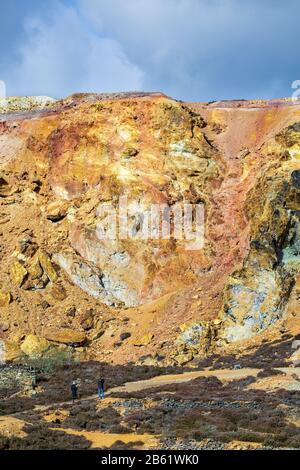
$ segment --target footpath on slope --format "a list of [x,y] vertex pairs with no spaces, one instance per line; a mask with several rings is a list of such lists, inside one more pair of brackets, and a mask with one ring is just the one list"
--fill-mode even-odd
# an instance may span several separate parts
[[[166,385],[177,383],[184,383],[199,377],[205,377],[214,376],[221,380],[229,381],[242,379],[250,375],[256,377],[258,373],[261,369],[249,368],[243,368],[241,369],[228,369],[206,370],[186,372],[179,374],[159,375],[146,380],[128,382],[120,386],[114,387],[108,390],[106,394],[107,397],[114,393],[132,393],[147,389],[156,388]],[[0,420],[10,416],[16,416],[29,414],[33,411],[35,412],[51,410],[52,408],[56,408],[73,404],[72,400],[67,401],[52,403],[48,405],[38,405],[33,408],[17,412],[10,415],[0,417]],[[300,368],[283,367],[285,368],[277,368],[290,377],[295,374],[300,380]],[[77,402],[83,402],[98,399],[97,394],[79,398]]]

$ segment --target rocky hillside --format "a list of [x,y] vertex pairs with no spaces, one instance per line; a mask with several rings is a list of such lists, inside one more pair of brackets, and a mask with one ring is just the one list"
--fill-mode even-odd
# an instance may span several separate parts
[[[300,333],[299,310],[300,288],[300,104],[289,100],[186,103],[175,101],[161,94],[130,93],[107,95],[74,95],[59,102],[44,98],[16,98],[0,104],[0,221],[1,251],[0,330],[3,361],[16,360],[23,356],[50,355],[62,351],[82,359],[93,359],[120,364],[132,361],[153,364],[185,364],[207,353],[246,349],[288,334],[296,337]],[[202,203],[205,210],[205,243],[201,249],[192,249],[181,239],[142,238],[143,219],[155,203],[171,208],[184,201],[194,205]],[[103,224],[107,207],[117,209],[121,197],[125,197],[131,209],[131,237],[104,238],[99,235],[99,224]]]

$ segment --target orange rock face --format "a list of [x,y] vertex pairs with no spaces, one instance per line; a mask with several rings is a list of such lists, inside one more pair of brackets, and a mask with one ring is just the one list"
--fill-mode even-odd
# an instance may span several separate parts
[[[75,95],[60,102],[49,103],[42,109],[35,105],[30,109],[15,105],[0,113],[0,223],[2,262],[0,270],[2,287],[11,300],[0,305],[0,322],[10,326],[3,334],[4,341],[11,341],[17,336],[69,329],[87,338],[89,356],[117,362],[136,359],[148,352],[162,351],[168,357],[182,356],[182,349],[187,348],[190,358],[211,347],[223,347],[227,342],[246,341],[299,314],[297,283],[299,273],[300,149],[300,104],[291,101],[191,103],[177,102],[161,94],[121,94],[117,95]],[[184,203],[204,208],[204,244],[197,247],[174,233],[174,210]],[[164,208],[152,217],[161,224],[170,219],[170,237],[144,231],[154,208]],[[125,201],[128,213],[126,233],[120,234],[120,201]],[[82,320],[87,311],[90,329],[84,333]],[[137,347],[145,335],[152,339]],[[184,322],[187,333],[178,329]]]

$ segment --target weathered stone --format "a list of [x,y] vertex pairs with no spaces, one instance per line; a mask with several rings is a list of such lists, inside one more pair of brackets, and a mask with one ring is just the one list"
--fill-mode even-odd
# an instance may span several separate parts
[[84,330],[88,330],[92,329],[94,324],[93,311],[92,309],[88,309],[88,310],[81,314],[79,318],[79,322],[81,326]]
[[19,248],[21,253],[26,255],[27,258],[29,258],[33,257],[36,252],[38,248],[37,244],[33,242],[32,241],[30,237],[26,237],[19,241]]
[[50,292],[51,295],[55,300],[62,301],[66,299],[67,295],[65,288],[63,286],[55,284],[55,285],[52,286]]
[[294,349],[298,349],[299,348],[300,350],[300,340],[294,340],[292,343],[291,347],[294,351]]
[[157,359],[150,355],[144,358],[141,358],[139,362],[142,365],[152,367],[157,367],[158,363]]
[[100,321],[99,323],[98,321],[96,328],[93,329],[89,334],[89,339],[92,341],[94,341],[100,338],[105,333],[105,329],[104,322]]
[[0,362],[5,363],[14,361],[18,359],[22,356],[22,352],[18,344],[10,341],[0,341]]
[[65,202],[61,202],[55,201],[47,206],[46,211],[45,211],[47,219],[53,222],[58,222],[64,218],[65,217],[66,217],[69,204]]
[[42,337],[31,334],[27,336],[26,337],[24,341],[21,345],[21,349],[27,356],[34,357],[42,356],[49,348],[50,346],[50,342],[46,339]]
[[[52,324],[59,330],[69,324],[78,325],[81,313],[91,306],[96,313],[103,303],[103,317],[106,321],[116,309],[117,322],[90,330],[89,339],[98,337],[105,331],[98,351],[91,350],[100,357],[119,339],[120,332],[130,330],[135,340],[150,330],[155,336],[155,346],[163,340],[173,343],[163,347],[167,354],[176,356],[206,352],[212,345],[237,348],[227,342],[254,340],[259,344],[262,336],[275,342],[281,335],[298,333],[299,291],[296,281],[300,271],[299,218],[300,205],[299,194],[300,129],[298,121],[300,105],[286,100],[271,102],[182,103],[159,95],[77,95],[58,103],[49,112],[19,114],[16,123],[13,116],[6,116],[0,128],[1,184],[6,194],[1,215],[2,257],[0,276],[4,283],[11,261],[10,255],[21,240],[14,257],[27,272],[19,276],[19,284],[33,292],[13,289],[14,304],[10,309],[11,334],[17,331],[40,331],[44,324]],[[143,229],[155,203],[172,209],[183,200],[194,206],[202,202],[205,207],[205,245],[193,250],[181,239],[143,238]],[[101,238],[105,206],[118,210],[119,197],[126,194],[131,210],[126,237]],[[59,280],[69,297],[56,309],[50,295],[51,285],[44,293],[52,308],[44,312],[36,290],[57,279],[55,254],[58,263],[69,279],[63,274]],[[138,355],[153,350],[150,340],[148,350],[137,350],[130,338],[108,358],[114,361],[136,360]],[[78,313],[72,322],[65,314],[68,305],[76,305]],[[185,322],[178,344],[174,339],[180,322]],[[272,327],[279,320],[287,321],[286,331]],[[44,249],[44,264],[40,253],[32,255],[37,245]],[[0,309],[1,321],[7,321],[7,311]],[[121,325],[124,314],[130,318],[127,326]],[[47,219],[56,222],[66,217],[65,223],[51,224]],[[81,325],[87,329],[92,326],[89,320]],[[33,257],[38,257],[38,263],[32,268]],[[8,195],[13,187],[17,190],[13,197]],[[72,207],[66,211],[60,209],[65,204]],[[220,325],[213,322],[214,318],[222,319]]]
[[40,251],[38,255],[39,263],[40,261],[41,266],[51,282],[56,282],[58,278],[58,276],[48,255],[44,251]]
[[180,354],[176,355],[175,360],[178,365],[182,366],[186,364],[192,360],[193,359],[193,355],[191,353],[187,353],[185,354]]
[[290,360],[291,360],[294,367],[299,367],[300,365],[300,349],[297,350],[291,355]]
[[12,271],[13,278],[15,282],[18,286],[21,286],[24,280],[28,273],[24,266],[20,263],[17,261],[13,262]]
[[188,347],[192,347],[196,349],[199,349],[201,345],[201,340],[203,336],[204,327],[202,323],[200,322],[195,322],[189,325],[187,323],[180,326],[181,333],[177,339],[177,341],[176,341],[178,345],[182,344]]
[[0,290],[0,307],[6,307],[10,304],[11,300],[11,294],[2,290]]
[[44,299],[41,303],[41,307],[45,310],[50,307],[50,304],[45,300]]
[[141,339],[137,340],[134,344],[136,346],[146,346],[151,343],[152,339],[154,338],[154,334],[150,333],[146,333]]
[[129,147],[125,149],[122,155],[123,157],[128,158],[135,157],[139,153],[137,149],[132,147]]
[[123,332],[125,333],[121,333],[120,336],[120,340],[123,341],[129,338],[130,336],[131,338],[131,333],[129,332]]
[[66,310],[65,315],[69,317],[75,317],[76,313],[76,307],[73,306]]
[[69,345],[81,345],[86,341],[86,336],[84,332],[82,332],[67,328],[47,328],[43,330],[43,336],[48,340],[54,342],[61,343]]
[[10,324],[7,322],[0,322],[0,331],[5,332],[9,330],[10,328]]
[[32,280],[33,279],[37,279],[41,278],[43,274],[43,270],[40,263],[38,258],[36,257],[29,266],[28,269],[29,274]]

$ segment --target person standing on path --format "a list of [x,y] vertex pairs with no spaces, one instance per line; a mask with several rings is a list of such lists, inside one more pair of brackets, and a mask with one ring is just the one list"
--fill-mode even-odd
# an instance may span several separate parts
[[73,403],[74,403],[74,402],[77,398],[77,393],[78,389],[75,379],[72,383],[71,388],[72,399]]
[[100,378],[98,381],[98,397],[103,399],[104,397],[104,382],[105,382],[104,378]]

